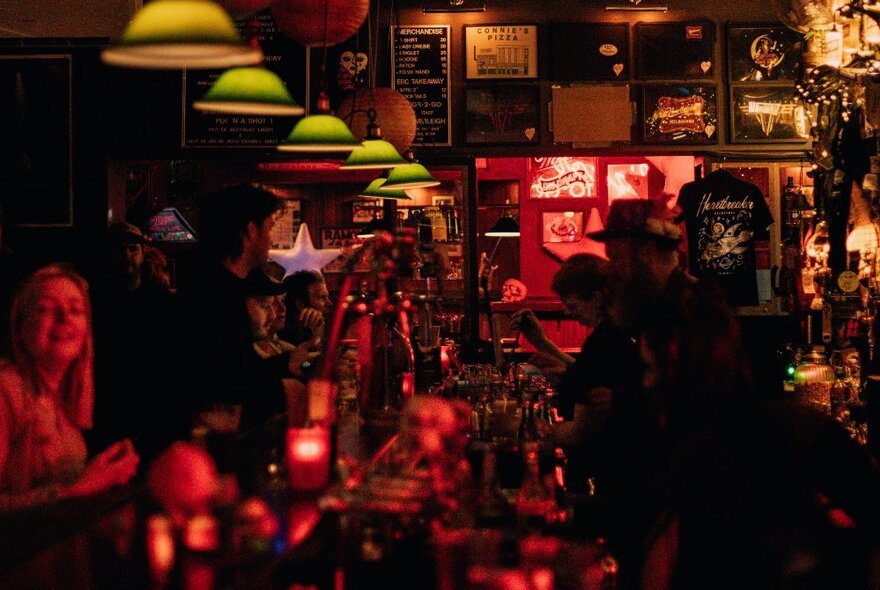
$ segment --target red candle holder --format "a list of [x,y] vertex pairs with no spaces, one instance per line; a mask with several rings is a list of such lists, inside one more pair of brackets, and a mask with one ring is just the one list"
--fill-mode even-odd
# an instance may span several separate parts
[[326,488],[329,484],[331,447],[330,442],[330,432],[329,428],[322,426],[299,428],[293,427],[287,428],[286,441],[288,476],[289,486],[295,490],[318,490]]

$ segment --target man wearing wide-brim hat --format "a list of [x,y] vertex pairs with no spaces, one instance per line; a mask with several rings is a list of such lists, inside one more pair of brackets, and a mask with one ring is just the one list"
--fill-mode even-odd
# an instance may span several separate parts
[[611,262],[614,276],[611,286],[609,314],[615,323],[635,335],[648,313],[657,306],[672,280],[690,282],[694,280],[680,269],[678,247],[682,240],[682,232],[672,219],[672,213],[659,201],[640,199],[617,199],[610,206],[605,229],[587,234],[589,238],[605,243],[606,254]]

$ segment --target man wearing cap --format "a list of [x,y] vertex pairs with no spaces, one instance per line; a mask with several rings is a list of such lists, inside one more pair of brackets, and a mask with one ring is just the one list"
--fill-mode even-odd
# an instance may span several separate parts
[[255,270],[268,282],[261,269],[268,260],[272,228],[284,204],[279,198],[264,189],[247,184],[224,187],[207,197],[200,210],[199,237],[202,260],[194,281],[180,289],[184,304],[183,320],[195,338],[188,340],[185,350],[187,378],[184,393],[195,413],[214,404],[243,404],[242,428],[252,427],[286,410],[285,392],[282,379],[301,376],[302,359],[289,354],[263,359],[256,353],[246,299],[257,283],[249,274]]

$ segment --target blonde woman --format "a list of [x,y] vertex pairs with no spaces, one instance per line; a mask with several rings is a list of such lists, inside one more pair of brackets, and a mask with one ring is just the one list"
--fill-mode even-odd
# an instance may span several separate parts
[[128,439],[115,443],[89,461],[82,431],[92,427],[93,397],[93,347],[88,285],[81,276],[60,265],[50,265],[35,272],[24,280],[12,302],[10,327],[12,351],[12,360],[0,360],[0,510],[17,508],[68,497],[90,495],[127,482],[134,476],[139,459]]

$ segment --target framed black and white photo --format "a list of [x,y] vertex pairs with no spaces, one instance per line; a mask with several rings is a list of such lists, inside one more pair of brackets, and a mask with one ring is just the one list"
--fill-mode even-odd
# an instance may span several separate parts
[[536,24],[498,24],[494,25],[465,26],[465,64],[466,80],[507,79],[515,78],[534,79],[538,77],[538,33]]
[[755,83],[797,79],[799,65],[804,44],[804,36],[782,25],[756,25],[730,24],[727,30],[727,52],[728,78],[730,82],[748,82]]
[[713,85],[679,85],[646,85],[643,90],[643,138],[646,143],[691,144],[708,144],[717,143],[718,128],[717,107],[717,88]]
[[535,86],[490,86],[465,89],[465,141],[469,144],[525,144],[538,143],[540,139],[539,130],[540,113],[539,108],[539,89]]
[[3,196],[3,213],[17,225],[25,227],[69,227],[73,225],[72,144],[71,90],[72,86],[72,57],[68,54],[48,54],[44,55],[0,55],[0,80],[3,89],[0,93],[0,106],[6,118],[3,133],[5,147],[0,164],[0,192]]
[[803,106],[794,96],[790,85],[785,84],[763,85],[735,85],[730,87],[730,143],[804,143],[810,139],[810,124]]
[[714,77],[717,65],[714,61],[715,25],[712,21],[696,20],[690,21],[647,23],[636,23],[635,32],[636,75],[640,79],[666,80],[710,78]]

